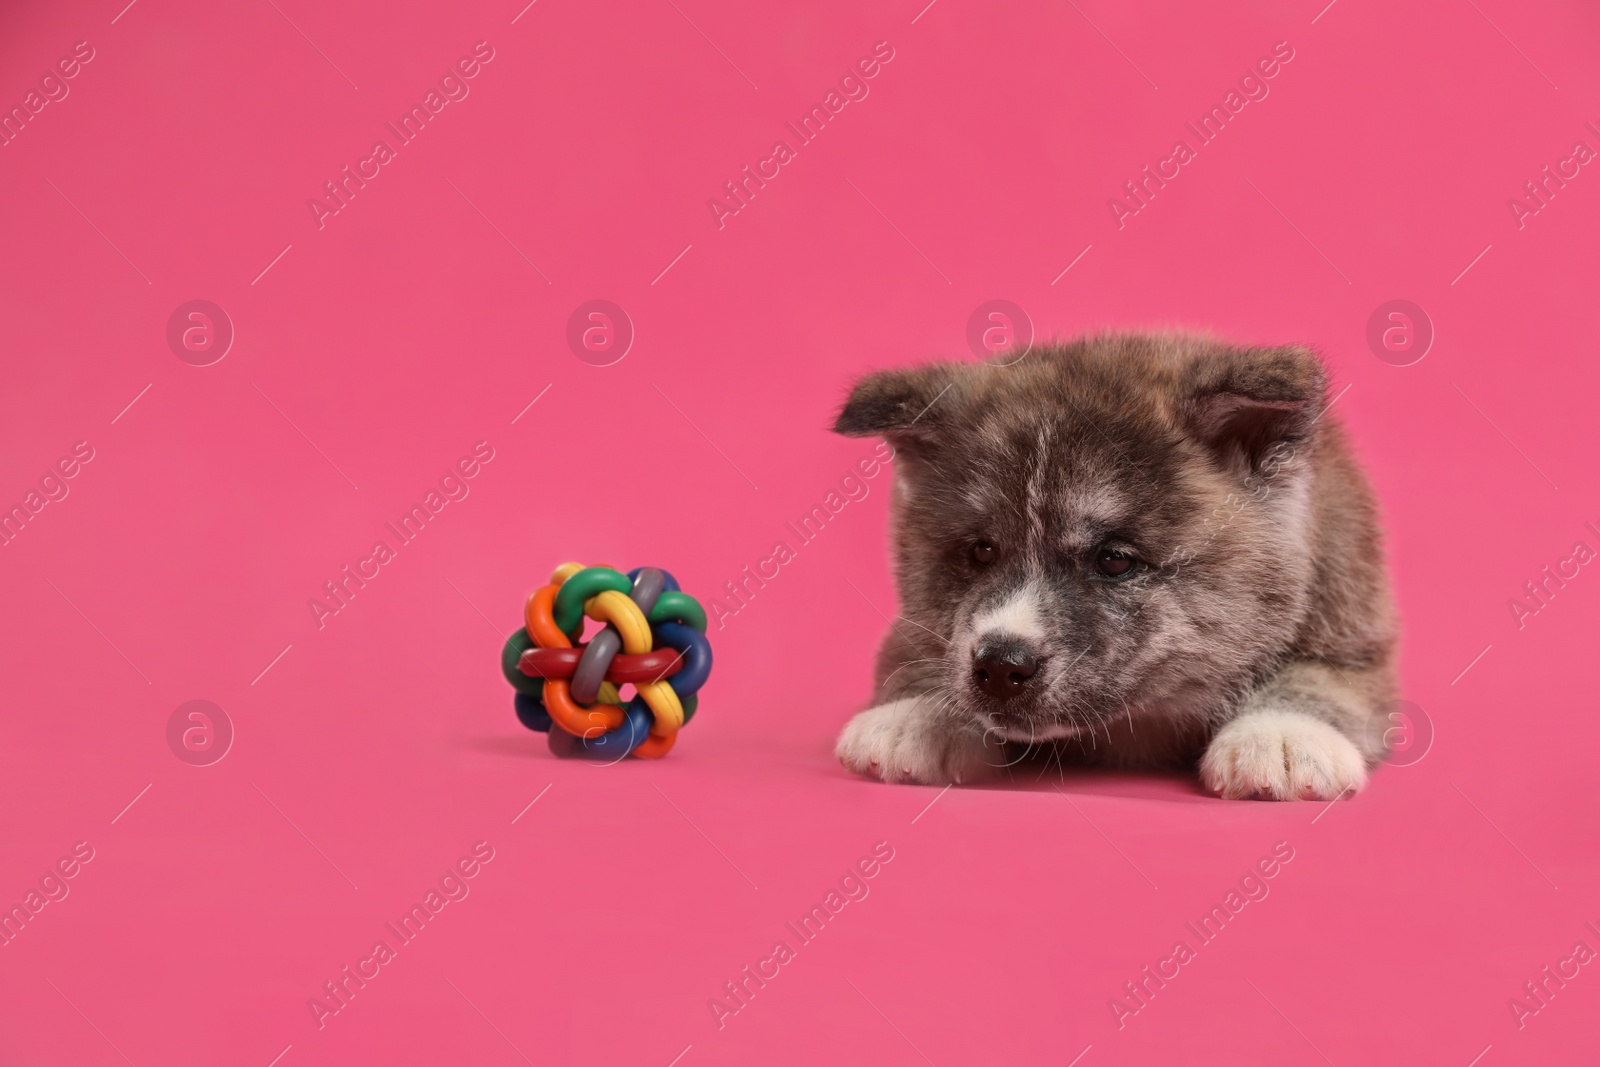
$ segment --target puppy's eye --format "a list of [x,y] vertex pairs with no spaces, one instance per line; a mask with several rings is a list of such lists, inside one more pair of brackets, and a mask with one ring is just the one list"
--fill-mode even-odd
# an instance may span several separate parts
[[979,541],[973,545],[970,553],[972,561],[979,565],[987,565],[991,563],[997,558],[998,551],[989,541]]
[[1096,560],[1096,569],[1100,574],[1110,578],[1119,579],[1127,578],[1136,572],[1137,561],[1134,556],[1117,549],[1102,549],[1098,554]]

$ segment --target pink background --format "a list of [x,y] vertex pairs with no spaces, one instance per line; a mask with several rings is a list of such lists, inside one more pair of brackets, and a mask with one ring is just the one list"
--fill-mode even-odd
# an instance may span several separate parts
[[[0,27],[0,104],[11,108],[81,39],[96,55],[0,154],[5,376],[0,399],[0,504],[18,503],[78,440],[95,456],[0,554],[3,625],[0,902],[15,904],[80,840],[95,856],[0,954],[0,1063],[308,1064],[1191,1063],[1579,1064],[1597,1032],[1600,972],[1587,966],[1520,1029],[1507,1001],[1600,925],[1593,668],[1600,580],[1587,566],[1519,629],[1507,601],[1600,525],[1592,328],[1600,175],[1587,165],[1521,230],[1506,201],[1600,126],[1600,16],[1578,4],[1246,2],[1204,11],[1157,3],[737,5],[710,1],[346,4],[116,1],[8,6]],[[700,712],[668,759],[605,768],[556,760],[515,720],[496,656],[527,592],[566,558],[667,566],[704,602],[755,562],[872,447],[825,432],[848,382],[871,367],[967,352],[967,316],[992,297],[1025,307],[1042,337],[1110,327],[1184,324],[1247,340],[1321,345],[1384,504],[1405,631],[1404,690],[1437,731],[1425,760],[1378,770],[1365,795],[1333,807],[1212,801],[1188,775],[1083,775],[983,789],[892,788],[847,776],[830,756],[836,730],[869,696],[870,660],[893,602],[884,546],[886,474],[721,629]],[[306,604],[480,440],[495,452],[469,489],[319,631]],[[495,849],[470,889],[319,1030],[308,1003],[479,840]],[[480,40],[495,50],[469,88],[320,231],[307,203]],[[822,134],[719,231],[705,203],[882,40],[895,55]],[[707,1003],[880,840],[895,850],[870,887],[720,1030]],[[1106,202],[1282,40],[1295,59],[1122,230]],[[1119,1030],[1107,1005],[1280,840],[1295,851],[1270,888]],[[567,349],[567,316],[594,297],[621,304],[638,334],[625,359],[595,368]],[[1424,307],[1438,335],[1421,363],[1391,367],[1364,340],[1372,309],[1398,297]],[[197,297],[224,307],[237,337],[220,363],[191,367],[166,347],[168,315]],[[237,734],[220,763],[188,766],[167,746],[167,719],[193,698],[220,704]]]

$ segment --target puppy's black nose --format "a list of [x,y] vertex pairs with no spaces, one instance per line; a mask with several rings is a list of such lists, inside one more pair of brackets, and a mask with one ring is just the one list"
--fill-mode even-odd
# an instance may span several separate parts
[[1012,698],[1022,692],[1038,670],[1038,659],[1030,647],[1018,641],[986,641],[979,645],[974,655],[973,672],[974,683],[994,698],[1003,700]]

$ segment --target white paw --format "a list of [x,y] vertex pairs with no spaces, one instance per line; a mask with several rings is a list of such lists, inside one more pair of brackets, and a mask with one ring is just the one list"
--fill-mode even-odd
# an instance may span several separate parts
[[1351,741],[1330,724],[1294,711],[1268,711],[1249,712],[1225,724],[1209,744],[1200,764],[1201,781],[1208,789],[1230,799],[1254,798],[1280,800],[1308,799],[1331,800],[1348,791],[1359,791],[1367,782],[1363,757]]
[[890,782],[936,784],[971,782],[986,776],[1003,763],[1003,754],[997,745],[986,749],[980,737],[934,715],[925,698],[908,698],[871,708],[856,715],[842,731],[834,753],[847,769]]

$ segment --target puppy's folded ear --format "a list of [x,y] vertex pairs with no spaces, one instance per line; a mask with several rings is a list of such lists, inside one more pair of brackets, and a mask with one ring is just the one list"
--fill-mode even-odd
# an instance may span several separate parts
[[1188,380],[1188,422],[1192,433],[1229,465],[1243,460],[1253,470],[1276,444],[1294,444],[1311,438],[1322,409],[1327,377],[1320,360],[1310,349],[1299,346],[1241,349],[1207,355],[1192,366]]
[[949,364],[933,364],[909,369],[882,371],[868,375],[857,383],[843,406],[833,427],[834,432],[847,436],[878,436],[906,438],[922,432],[933,433],[942,416],[937,406],[950,400],[943,395],[954,383],[955,369]]

